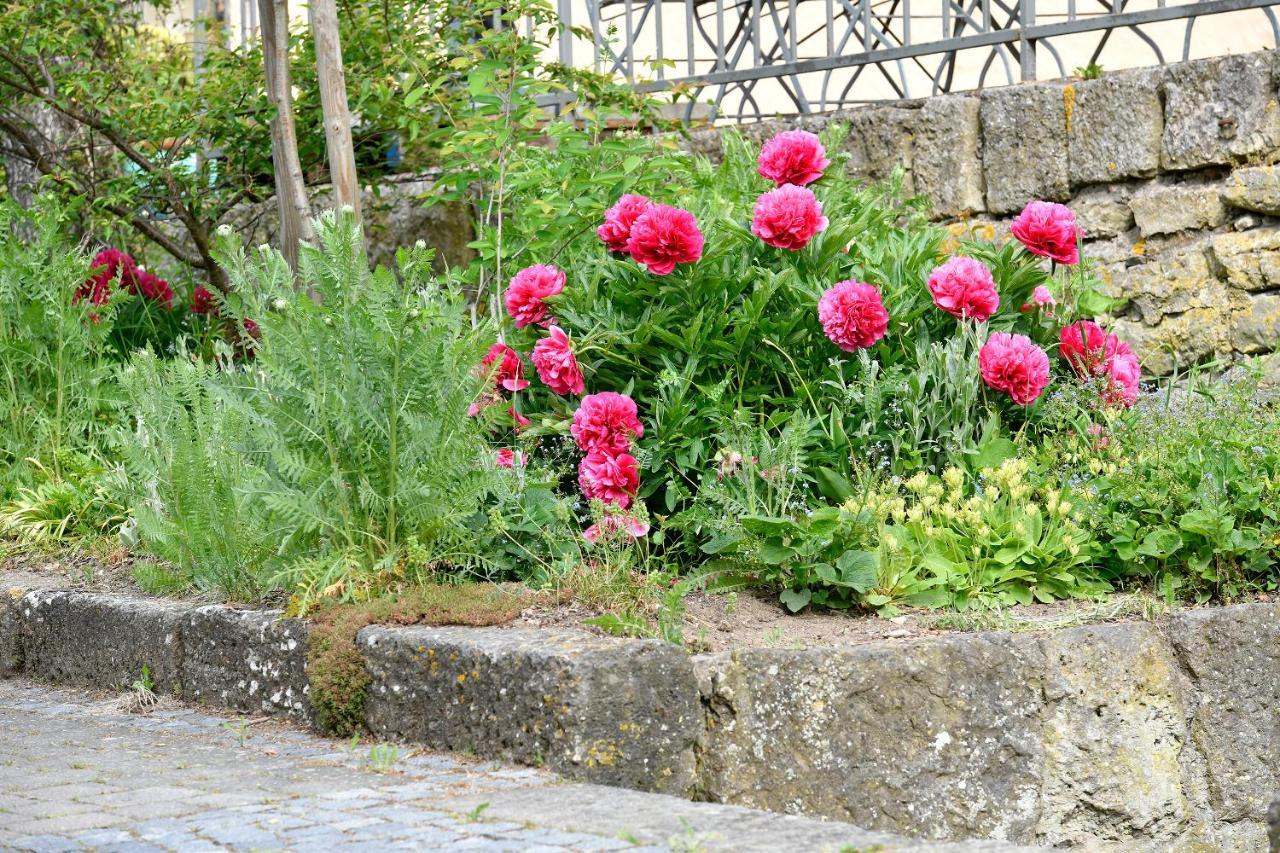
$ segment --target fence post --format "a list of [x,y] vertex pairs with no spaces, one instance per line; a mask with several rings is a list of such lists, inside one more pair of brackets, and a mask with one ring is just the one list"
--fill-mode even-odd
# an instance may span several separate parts
[[1020,62],[1021,78],[1024,82],[1036,80],[1036,39],[1029,39],[1026,34],[1028,28],[1034,27],[1036,22],[1036,0],[1021,0],[1019,7],[1020,45]]

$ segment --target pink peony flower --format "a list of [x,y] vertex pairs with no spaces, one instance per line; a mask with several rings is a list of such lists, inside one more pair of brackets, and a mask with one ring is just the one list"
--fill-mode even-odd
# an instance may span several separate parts
[[562,293],[566,280],[566,273],[551,265],[538,264],[519,270],[512,279],[505,295],[505,305],[517,329],[532,324],[546,325],[548,309],[543,299]]
[[1000,302],[992,274],[984,264],[972,258],[961,256],[954,256],[933,270],[928,279],[928,286],[936,306],[960,320],[970,319],[983,322],[990,318],[997,310]]
[[1131,408],[1138,398],[1140,390],[1141,368],[1139,360],[1126,346],[1126,351],[1117,354],[1110,362],[1108,374],[1108,387],[1102,394],[1102,399],[1106,404]]
[[1095,321],[1081,320],[1063,327],[1060,333],[1059,354],[1081,378],[1110,374],[1112,363],[1118,355],[1132,355],[1131,348],[1114,335],[1106,332]]
[[846,352],[872,346],[885,335],[888,327],[889,317],[880,293],[875,287],[869,284],[850,280],[837,283],[823,294],[818,305],[818,315],[826,336]]
[[1032,302],[1036,305],[1042,308],[1048,307],[1056,305],[1056,300],[1052,293],[1046,286],[1040,285],[1035,288],[1032,295]]
[[218,314],[218,306],[211,291],[203,285],[198,285],[193,288],[190,309],[192,313],[201,314]]
[[822,205],[808,188],[787,184],[762,194],[755,203],[751,231],[768,245],[794,251],[804,248],[815,235],[827,227],[828,221],[822,213]]
[[549,336],[538,341],[534,346],[531,357],[540,378],[552,391],[563,396],[571,394],[582,394],[585,389],[584,380],[574,354],[571,342],[566,333],[557,326],[551,325],[549,331]]
[[601,392],[583,397],[573,417],[571,432],[579,447],[588,452],[598,449],[620,452],[630,448],[632,438],[643,435],[643,426],[637,416],[636,403],[628,396],[614,392]]
[[579,484],[583,495],[589,499],[597,499],[607,503],[614,503],[624,510],[629,506],[638,489],[639,481],[637,460],[627,452],[613,453],[603,449],[596,449],[587,454],[579,466]]
[[758,158],[758,171],[761,176],[773,181],[779,186],[787,184],[804,186],[822,178],[823,170],[830,164],[825,155],[825,150],[817,135],[806,131],[795,130],[780,132],[763,145]]
[[981,376],[989,387],[1008,393],[1018,405],[1029,405],[1037,399],[1049,382],[1049,360],[1047,354],[1024,335],[1014,335],[1004,332],[996,332],[990,336],[979,352],[979,364]]
[[607,541],[614,538],[624,532],[634,540],[647,534],[650,528],[649,524],[630,514],[617,514],[607,512],[597,524],[593,524],[584,531],[584,539],[591,544],[596,544],[602,539]]
[[632,222],[627,249],[634,260],[645,265],[650,272],[657,275],[666,275],[672,272],[677,263],[694,263],[701,257],[704,244],[704,238],[693,215],[680,208],[654,204]]
[[626,255],[629,251],[628,245],[635,220],[654,206],[647,197],[635,194],[625,194],[610,208],[606,211],[604,223],[597,228],[597,234],[608,250]]
[[135,274],[136,290],[130,292],[140,292],[143,297],[159,304],[166,309],[173,309],[175,302],[175,295],[168,282],[145,270],[139,268]]
[[1081,234],[1073,213],[1064,205],[1041,201],[1031,201],[1011,224],[1011,232],[1030,252],[1065,265],[1074,265],[1079,262],[1078,241]]
[[526,464],[526,458],[524,453],[520,451],[515,451],[509,448],[502,448],[496,451],[495,460],[497,466],[505,468],[513,468],[517,465],[522,466]]
[[516,392],[528,387],[529,382],[523,378],[523,363],[516,351],[503,343],[497,341],[490,349],[482,359],[481,364],[482,368],[490,368],[496,363],[497,367],[494,371],[494,381],[496,386],[511,392]]

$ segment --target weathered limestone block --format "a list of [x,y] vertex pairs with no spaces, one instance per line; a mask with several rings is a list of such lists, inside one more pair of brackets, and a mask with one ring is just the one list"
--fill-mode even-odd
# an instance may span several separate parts
[[1075,215],[1079,226],[1087,240],[1114,237],[1124,233],[1134,227],[1134,216],[1128,202],[1132,195],[1132,189],[1124,184],[1087,188],[1076,195],[1068,205]]
[[436,747],[547,765],[559,773],[603,784],[683,794],[694,782],[694,745],[703,723],[692,665],[683,651],[657,640],[633,641],[593,637],[570,631],[460,628],[369,628],[362,629],[357,639],[371,677],[365,707],[367,726],[378,736],[410,740]]
[[1203,779],[1184,781],[1183,762],[1188,746],[1188,697],[1175,655],[1154,624],[1146,623],[1086,627],[1046,634],[1044,642],[1048,670],[1045,684],[1044,785],[1038,841],[1075,846],[1137,839],[1168,844],[1185,836],[1206,840],[1207,831],[1193,802],[1203,797]]
[[1274,79],[1275,58],[1271,50],[1262,52],[1175,64],[1167,68],[1165,84],[1165,105],[1161,165],[1166,170],[1181,170],[1240,161],[1247,157],[1272,154],[1280,145],[1280,105],[1277,101]]
[[964,216],[984,210],[984,190],[981,160],[980,102],[976,97],[956,95],[931,98],[925,101],[918,118],[911,161],[915,191],[930,201],[935,218]]
[[697,658],[708,727],[700,754],[699,796],[715,801],[790,812],[800,811],[850,821],[869,828],[905,832],[922,837],[981,837],[1018,840],[1028,839],[1036,824],[1043,757],[1038,726],[1043,660],[1038,644],[1028,639],[992,634],[919,641],[906,654],[900,644],[802,650],[760,649]]
[[682,142],[682,147],[692,154],[705,157],[714,163],[719,163],[722,158],[722,132],[720,128],[711,127],[689,130],[687,137]]
[[1237,351],[1248,354],[1270,352],[1280,344],[1280,293],[1247,294],[1239,300],[1240,304],[1236,311],[1232,336],[1232,341]]
[[1219,188],[1214,185],[1179,184],[1175,185],[1152,185],[1136,193],[1129,202],[1139,231],[1144,236],[1176,233],[1182,231],[1217,227],[1226,220],[1226,211],[1220,196]]
[[1254,166],[1235,169],[1225,183],[1222,194],[1224,202],[1231,207],[1275,216],[1280,214],[1280,175],[1275,166]]
[[1262,228],[1242,232],[1221,234],[1214,237],[1211,245],[1214,259],[1225,272],[1226,280],[1231,287],[1247,291],[1255,291],[1280,287],[1280,228]]
[[1156,324],[1167,314],[1177,314],[1193,309],[1227,310],[1227,286],[1213,275],[1203,247],[1193,247],[1185,250],[1153,259],[1145,263],[1112,271],[1106,290],[1111,297],[1128,299],[1142,321],[1150,326]]
[[47,592],[36,591],[25,596],[20,603],[23,637],[24,672],[33,677],[64,684],[109,689],[126,689],[142,677],[145,665],[157,694],[180,694],[181,641],[180,630],[184,607],[178,603],[65,591]]
[[1270,853],[1280,853],[1280,798],[1277,798],[1272,804],[1269,813],[1269,830],[1268,834]]
[[1239,824],[1235,827],[1222,827],[1237,844],[1252,842],[1246,849],[1263,849],[1267,811],[1280,786],[1280,604],[1249,604],[1183,612],[1172,617],[1166,632],[1200,697],[1191,725],[1191,735],[1207,766],[1210,806],[1218,824]]
[[988,211],[997,214],[1019,211],[1032,199],[1067,201],[1070,187],[1065,127],[1066,115],[1062,87],[1058,85],[1021,85],[982,91],[980,112],[983,137],[983,161]]
[[835,114],[831,120],[847,123],[850,130],[843,149],[851,156],[848,167],[851,174],[873,181],[887,179],[898,165],[907,171],[903,189],[908,196],[914,193],[911,173],[913,168],[912,143],[920,110],[896,107],[869,107]]
[[283,714],[303,722],[310,719],[309,690],[306,671],[308,626],[302,620],[282,617],[278,611],[240,611],[221,606],[206,606],[189,612],[182,619],[182,693],[190,700],[249,713]]
[[20,603],[25,591],[18,588],[0,590],[0,678],[8,677],[20,673],[23,667],[22,630],[22,621],[20,611]]
[[1069,84],[1063,90],[1066,108],[1067,149],[1069,174],[1072,185],[1113,182],[1119,179],[1154,176],[1159,167],[1163,120],[1163,109],[1160,99],[1160,69],[1141,69],[1108,74],[1098,79]]
[[1176,366],[1183,367],[1211,356],[1226,355],[1232,352],[1231,340],[1232,318],[1229,305],[1212,308],[1192,308],[1181,314],[1166,317],[1157,325],[1152,326],[1137,320],[1122,318],[1113,322],[1112,329],[1120,338],[1130,344],[1141,360],[1144,372],[1153,375],[1168,375]]

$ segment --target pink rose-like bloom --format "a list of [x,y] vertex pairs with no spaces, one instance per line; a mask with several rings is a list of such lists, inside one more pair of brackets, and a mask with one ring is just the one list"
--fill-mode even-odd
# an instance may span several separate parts
[[510,392],[516,392],[528,387],[529,382],[523,378],[523,363],[516,351],[501,342],[496,342],[481,360],[482,369],[488,368],[497,363],[494,379],[496,385]]
[[1033,292],[1030,302],[1025,303],[1020,307],[1020,311],[1026,313],[1034,310],[1043,309],[1047,317],[1053,317],[1053,308],[1056,304],[1056,300],[1050,290],[1046,287],[1042,285],[1036,287]]
[[633,437],[643,436],[643,426],[638,418],[636,405],[630,396],[608,391],[584,396],[574,414],[571,427],[571,432],[580,449],[588,452],[598,449],[620,452],[629,449]]
[[1014,335],[1004,332],[996,332],[990,336],[979,352],[979,364],[981,376],[989,387],[1008,393],[1018,405],[1029,405],[1037,399],[1048,384],[1050,376],[1048,355],[1024,335]]
[[828,221],[822,211],[822,205],[810,189],[788,184],[762,194],[755,203],[751,231],[765,243],[775,247],[796,251],[804,248],[815,235],[827,227]]
[[505,295],[505,305],[517,329],[535,323],[545,325],[548,309],[543,299],[562,293],[566,280],[566,274],[554,266],[538,264],[520,270],[512,279]]
[[192,292],[191,303],[190,309],[192,313],[201,314],[216,314],[218,311],[218,307],[211,291],[203,285],[196,285]]
[[1000,302],[993,276],[985,265],[974,259],[962,256],[953,256],[946,262],[933,270],[928,279],[928,288],[932,294],[935,305],[958,319],[970,319],[983,322],[996,312]]
[[840,282],[826,291],[820,299],[818,306],[819,319],[828,338],[843,350],[852,352],[862,348],[870,347],[885,335],[888,327],[889,317],[880,293],[873,285],[849,280]]
[[145,298],[158,303],[166,309],[173,309],[175,302],[175,295],[168,282],[145,270],[139,268],[135,274],[135,278],[137,290],[131,292],[140,292]]
[[789,184],[804,186],[822,178],[823,170],[830,164],[825,155],[825,150],[817,135],[806,131],[795,130],[780,132],[762,146],[758,159],[758,171],[760,175],[774,182],[778,186]]
[[700,259],[704,245],[704,238],[693,215],[680,208],[655,204],[638,216],[632,224],[626,249],[635,261],[645,265],[650,272],[657,275],[669,275],[678,263],[693,263]]
[[562,396],[582,394],[585,389],[585,383],[574,354],[571,342],[566,333],[557,326],[552,325],[549,330],[549,336],[538,341],[534,346],[531,357],[540,378],[552,391]]
[[579,465],[579,484],[583,495],[589,499],[597,499],[607,503],[614,503],[624,510],[629,506],[637,491],[639,483],[638,461],[627,452],[615,453],[600,449],[589,452]]
[[649,524],[629,514],[622,514],[606,513],[598,523],[592,525],[585,530],[583,535],[585,540],[594,545],[602,539],[607,540],[613,538],[623,531],[633,539],[639,538],[647,534],[650,528]]
[[627,255],[629,242],[635,220],[654,206],[646,196],[634,194],[625,194],[611,207],[605,212],[605,221],[597,229],[597,234],[608,250]]
[[1131,348],[1112,334],[1106,332],[1094,321],[1082,320],[1064,326],[1060,333],[1059,353],[1080,378],[1110,374],[1115,360],[1121,356],[1134,357]]
[[1132,407],[1136,401],[1140,391],[1141,366],[1136,356],[1122,343],[1126,348],[1125,352],[1119,353],[1111,360],[1108,372],[1109,385],[1102,395],[1103,400],[1108,404],[1128,408]]
[[503,448],[496,451],[495,458],[495,462],[499,467],[508,468],[513,468],[517,465],[523,466],[526,462],[525,453],[508,448]]
[[1031,201],[1011,224],[1011,232],[1030,252],[1065,265],[1074,265],[1079,262],[1078,239],[1081,234],[1073,213],[1064,205],[1041,201]]

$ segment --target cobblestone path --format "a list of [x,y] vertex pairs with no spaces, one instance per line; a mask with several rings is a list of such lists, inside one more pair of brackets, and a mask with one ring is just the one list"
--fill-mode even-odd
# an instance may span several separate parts
[[[23,850],[377,850],[393,849],[506,851],[701,850],[768,851],[865,849],[887,838],[843,825],[589,785],[568,784],[543,771],[414,750],[327,740],[275,722],[226,717],[171,704],[142,713],[121,712],[118,699],[17,681],[0,681],[0,848]],[[891,849],[943,849],[912,845]]]

